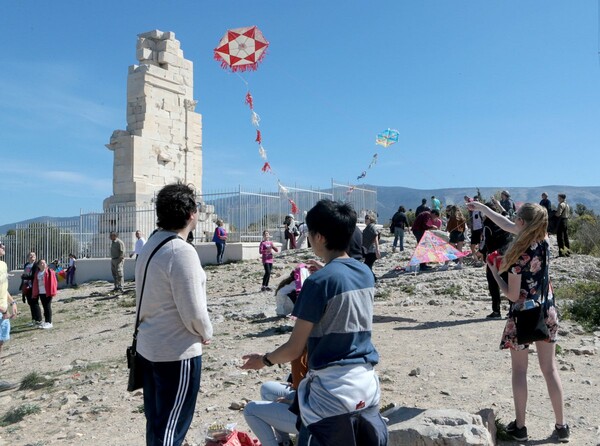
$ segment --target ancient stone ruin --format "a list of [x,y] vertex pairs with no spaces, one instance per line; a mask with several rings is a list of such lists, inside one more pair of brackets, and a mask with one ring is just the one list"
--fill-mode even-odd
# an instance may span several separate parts
[[109,211],[123,206],[138,207],[151,204],[158,190],[165,185],[177,181],[193,184],[200,195],[202,184],[202,116],[194,111],[197,103],[193,98],[193,63],[185,58],[174,33],[155,30],[138,35],[136,57],[140,64],[129,66],[127,82],[127,130],[115,130],[106,147],[114,152],[113,183],[113,195],[104,201],[104,209]]

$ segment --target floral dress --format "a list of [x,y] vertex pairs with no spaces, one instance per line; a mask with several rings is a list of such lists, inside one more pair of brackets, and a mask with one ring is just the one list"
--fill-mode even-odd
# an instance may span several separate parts
[[[545,272],[545,266],[548,261],[548,255],[549,249],[547,241],[545,240],[541,242],[534,242],[519,258],[516,263],[509,268],[509,273],[521,275],[521,288],[519,298],[516,302],[512,303],[509,313],[507,322],[503,332],[500,344],[500,349],[508,349],[521,350],[527,348],[529,344],[518,344],[517,337],[517,330],[514,317],[514,313],[521,310],[526,300],[531,299],[537,301],[541,298],[543,290],[542,289]],[[548,295],[544,304],[546,313],[546,324],[550,335],[546,342],[556,342],[556,336],[558,329],[558,319],[553,296],[552,285],[549,284],[548,291]]]

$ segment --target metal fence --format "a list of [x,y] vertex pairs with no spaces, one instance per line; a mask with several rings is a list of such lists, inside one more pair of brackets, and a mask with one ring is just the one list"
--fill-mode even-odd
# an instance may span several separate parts
[[[366,211],[377,209],[377,191],[332,182],[332,188],[326,190],[285,186],[287,190],[278,192],[245,189],[240,186],[235,190],[205,193],[197,197],[199,208],[198,224],[194,232],[195,242],[211,242],[217,217],[224,221],[229,234],[228,240],[232,242],[260,242],[263,230],[269,230],[275,240],[283,241],[283,222],[286,215],[291,213],[292,201],[298,209],[295,218],[297,222],[303,222],[305,213],[318,201],[324,198],[351,202],[362,220]],[[63,218],[52,218],[27,224],[19,224],[5,235],[0,235],[0,239],[6,246],[5,260],[10,270],[22,267],[30,251],[36,252],[39,259],[46,259],[48,263],[58,260],[59,265],[64,266],[71,252],[78,258],[101,258],[109,256],[110,248],[109,231],[116,231],[125,244],[127,253],[133,253],[136,229],[147,235],[155,229],[155,211],[153,206],[143,207],[124,207],[118,206],[99,212],[81,212],[79,216]]]

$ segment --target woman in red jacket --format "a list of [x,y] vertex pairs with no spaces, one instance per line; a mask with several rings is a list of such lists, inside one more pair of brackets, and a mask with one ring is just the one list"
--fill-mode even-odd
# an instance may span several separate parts
[[38,328],[49,329],[53,327],[52,322],[52,314],[51,305],[52,299],[57,293],[57,280],[55,272],[47,266],[46,260],[42,259],[38,263],[38,270],[35,277],[33,279],[33,298],[40,298],[43,308],[45,322],[38,326]]

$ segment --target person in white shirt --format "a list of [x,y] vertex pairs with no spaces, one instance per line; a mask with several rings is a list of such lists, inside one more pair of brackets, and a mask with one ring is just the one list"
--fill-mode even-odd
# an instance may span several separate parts
[[134,252],[131,253],[130,257],[132,257],[135,255],[136,260],[141,253],[141,252],[146,242],[146,240],[143,236],[142,232],[140,230],[136,230],[135,234],[136,238],[137,239],[135,243]]
[[153,233],[136,262],[135,276],[137,303],[140,322],[136,350],[142,366],[143,380],[144,411],[146,418],[146,445],[182,445],[193,418],[200,385],[203,345],[209,344],[214,333],[207,309],[206,292],[206,276],[196,251],[186,240],[190,231],[196,228],[198,214],[194,190],[186,185],[178,183],[167,185],[161,189],[156,198],[157,230]]

